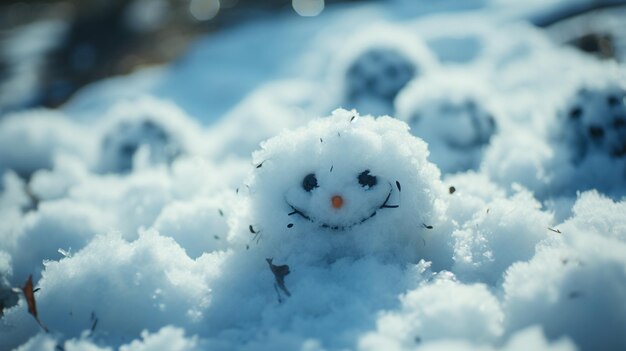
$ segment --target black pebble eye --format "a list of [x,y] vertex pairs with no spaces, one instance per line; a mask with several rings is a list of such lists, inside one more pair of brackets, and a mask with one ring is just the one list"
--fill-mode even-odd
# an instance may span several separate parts
[[359,184],[363,187],[367,186],[367,187],[371,188],[377,184],[377,179],[376,177],[369,174],[370,172],[369,170],[365,170],[365,171],[359,174],[358,179]]
[[604,136],[604,132],[603,128],[600,127],[595,125],[591,125],[588,130],[591,137],[595,139],[599,139],[603,137]]
[[583,112],[581,107],[576,107],[569,111],[569,117],[572,119],[578,119],[581,117],[582,113]]
[[314,188],[318,187],[317,179],[315,175],[316,174],[311,173],[304,177],[302,184],[303,189],[308,192],[309,192]]
[[614,106],[618,105],[619,101],[618,97],[614,95],[612,95],[607,98],[607,102],[609,106]]

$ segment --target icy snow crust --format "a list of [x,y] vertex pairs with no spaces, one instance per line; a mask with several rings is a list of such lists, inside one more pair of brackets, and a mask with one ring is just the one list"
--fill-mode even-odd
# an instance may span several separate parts
[[[626,346],[626,159],[623,155],[624,67],[597,60],[550,43],[541,32],[524,23],[510,22],[512,12],[477,0],[462,5],[482,10],[400,21],[424,10],[412,1],[397,0],[384,11],[376,5],[331,10],[305,24],[291,19],[251,24],[200,42],[180,64],[113,79],[88,87],[63,109],[16,112],[0,119],[0,306],[7,306],[0,320],[0,350],[411,350],[625,350]],[[385,98],[352,110],[346,79],[352,63],[363,60],[362,53],[381,49],[380,28],[397,38],[389,44],[421,70],[405,82],[386,75],[404,64],[392,57],[392,70],[366,66],[381,85],[364,84]],[[238,73],[249,78],[231,81],[207,100],[199,95],[212,89],[220,55],[235,51],[231,40],[283,34],[287,25],[296,28],[282,39],[316,35],[310,48],[282,46],[271,40],[258,61],[282,66],[247,65]],[[33,274],[39,317],[51,333],[41,331],[16,288]],[[241,58],[223,64],[234,72],[247,61]],[[441,10],[461,10],[461,6],[441,5]],[[353,49],[338,50],[349,41]]]

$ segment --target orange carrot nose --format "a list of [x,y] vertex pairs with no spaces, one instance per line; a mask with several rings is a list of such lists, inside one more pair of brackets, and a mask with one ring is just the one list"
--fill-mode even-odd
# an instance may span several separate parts
[[342,197],[337,195],[334,195],[331,200],[332,206],[336,209],[340,209],[343,205],[344,201]]

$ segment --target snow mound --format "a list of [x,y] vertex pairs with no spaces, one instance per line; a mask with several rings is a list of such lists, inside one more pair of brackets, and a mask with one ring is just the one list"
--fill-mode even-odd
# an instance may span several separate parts
[[453,234],[455,241],[455,250],[454,254],[455,264],[453,270],[465,281],[476,281],[497,286],[501,282],[503,273],[512,264],[519,261],[526,261],[533,257],[536,245],[549,237],[549,229],[553,219],[549,213],[542,212],[540,203],[536,201],[528,191],[518,189],[517,193],[509,198],[495,198],[488,202],[458,229]]
[[60,200],[42,203],[37,212],[29,212],[22,217],[17,228],[16,240],[9,250],[13,258],[14,272],[13,280],[15,284],[20,284],[32,274],[37,278],[44,269],[44,260],[59,259],[63,257],[63,253],[81,249],[89,242],[95,233],[102,233],[110,222],[107,215],[101,213],[96,207],[87,205],[78,206],[75,201],[64,199]]
[[[97,237],[82,250],[57,262],[49,262],[38,285],[40,290],[37,296],[39,314],[50,329],[66,338],[77,338],[86,330],[95,340],[104,339],[110,345],[121,345],[124,341],[135,339],[144,329],[155,331],[169,324],[183,326],[189,331],[198,327],[211,295],[205,280],[216,274],[221,256],[207,256],[195,261],[189,258],[173,239],[160,236],[155,232],[146,232],[133,242],[126,242],[119,235],[113,234]],[[9,310],[4,321],[15,330],[2,330],[2,338],[9,341],[9,347],[14,347],[24,342],[37,332],[38,327],[27,313],[22,300],[17,307]]]
[[197,198],[190,201],[175,201],[165,206],[155,221],[154,227],[157,231],[175,239],[178,244],[185,249],[186,253],[192,258],[196,258],[200,256],[205,252],[210,252],[225,249],[229,226],[224,215],[224,205],[212,200]]
[[450,259],[445,247],[445,225],[442,217],[443,205],[439,198],[444,192],[438,169],[427,160],[428,151],[424,142],[410,135],[406,124],[388,117],[360,117],[356,111],[336,110],[331,117],[313,121],[308,126],[284,133],[263,143],[261,149],[252,156],[256,167],[247,182],[250,194],[249,215],[239,224],[242,237],[250,237],[249,229],[260,233],[260,245],[269,257],[327,256],[334,257],[376,255],[403,262],[417,262],[418,258],[433,260],[438,267]]
[[128,101],[123,101],[114,106],[103,118],[102,135],[100,144],[100,151],[99,170],[103,172],[111,172],[126,173],[133,169],[135,163],[152,164],[170,164],[180,155],[199,148],[199,126],[174,104],[148,97],[144,97]]
[[385,25],[380,24],[360,31],[354,37],[346,39],[345,43],[350,43],[341,48],[337,55],[335,67],[331,70],[336,78],[343,100],[335,103],[350,109],[355,108],[363,113],[378,115],[393,114],[393,101],[397,94],[405,87],[408,82],[421,76],[436,66],[436,60],[419,37],[399,26]]
[[478,344],[490,344],[499,338],[503,331],[502,323],[503,315],[499,302],[483,284],[466,285],[444,278],[411,291],[401,297],[402,306],[399,310],[382,314],[377,321],[377,331],[366,335],[358,342],[361,350],[404,350],[411,349],[423,342],[428,342],[444,339],[462,339]]
[[[457,351],[522,351],[530,349],[536,350],[555,351],[572,351],[577,350],[573,342],[565,338],[559,339],[552,342],[545,337],[540,327],[530,327],[514,334],[505,344],[500,347],[496,347],[487,345],[478,345],[474,343],[466,342],[455,340],[435,341],[423,344],[417,347],[407,348],[411,350],[428,351],[444,350]],[[388,350],[394,350],[392,347]]]
[[95,151],[95,146],[88,130],[73,122],[57,110],[33,110],[11,114],[0,119],[0,174],[10,169],[24,177],[28,177],[37,170],[52,167],[54,156],[60,153],[67,153],[85,160],[91,159]]
[[210,154],[216,158],[222,158],[226,155],[234,155],[247,158],[252,152],[258,148],[261,142],[279,133],[284,129],[297,127],[312,119],[311,113],[320,107],[321,103],[315,101],[319,93],[320,87],[308,81],[294,80],[286,80],[263,85],[247,96],[224,116],[222,120],[209,128],[206,134],[207,142],[211,147]]
[[[167,326],[154,333],[150,333],[145,330],[141,332],[141,338],[136,339],[119,347],[118,351],[154,351],[166,349],[173,351],[198,351],[202,350],[196,336],[186,338],[183,329],[171,326]],[[20,351],[56,351],[60,349],[68,351],[113,351],[113,348],[99,345],[88,336],[62,341],[54,337],[47,334],[39,334],[15,350]]]
[[431,159],[445,174],[472,169],[477,169],[481,161],[484,150],[489,144],[492,137],[501,126],[503,118],[492,100],[493,95],[482,76],[457,69],[453,70],[437,71],[419,78],[402,91],[396,99],[397,117],[408,123],[412,133],[428,143],[431,154]]
[[[612,216],[609,212],[619,206],[608,199],[599,197],[597,193],[586,193],[578,201],[575,207],[574,217],[558,227],[563,235],[541,245],[537,253],[529,262],[517,263],[507,270],[503,286],[505,294],[503,307],[506,315],[505,322],[507,332],[535,324],[541,324],[548,338],[569,337],[583,350],[601,349],[616,350],[624,347],[626,340],[622,331],[626,325],[626,311],[622,302],[626,297],[626,244],[622,238],[626,219],[622,216]],[[582,212],[590,206],[599,204],[606,205],[589,213]],[[599,319],[610,323],[596,323]],[[598,217],[600,210],[604,215]]]
[[[624,68],[614,64],[581,58],[576,55],[558,55],[567,59],[551,63],[564,66],[554,67],[552,73],[561,84],[545,87],[550,107],[539,108],[542,123],[533,129],[524,129],[517,125],[518,131],[501,137],[496,136],[484,157],[483,169],[496,181],[501,184],[517,182],[531,189],[540,200],[558,200],[563,197],[574,198],[577,192],[595,189],[616,199],[626,194],[626,158],[621,156],[624,136],[623,118],[624,110]],[[582,65],[585,69],[576,69]]]
[[621,158],[626,157],[626,86],[619,81],[605,81],[606,86],[593,88],[586,86],[582,87],[568,99],[566,105],[558,112],[561,123],[564,127],[560,136],[571,149],[573,154],[571,158],[577,163],[588,154],[595,153],[603,153],[615,158]]

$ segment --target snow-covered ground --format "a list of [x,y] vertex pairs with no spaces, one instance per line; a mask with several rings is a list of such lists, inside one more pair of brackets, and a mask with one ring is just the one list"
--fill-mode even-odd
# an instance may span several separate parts
[[[545,33],[526,22],[590,2],[532,1],[522,7],[514,1],[442,1],[433,6],[410,0],[395,0],[363,5],[337,5],[310,19],[290,14],[246,24],[199,40],[181,61],[88,85],[58,110],[37,109],[10,113],[0,121],[0,350],[526,350],[625,350],[626,344],[626,73],[623,64],[601,60],[551,42]],[[21,289],[32,274],[38,318],[48,332],[33,317]]]

